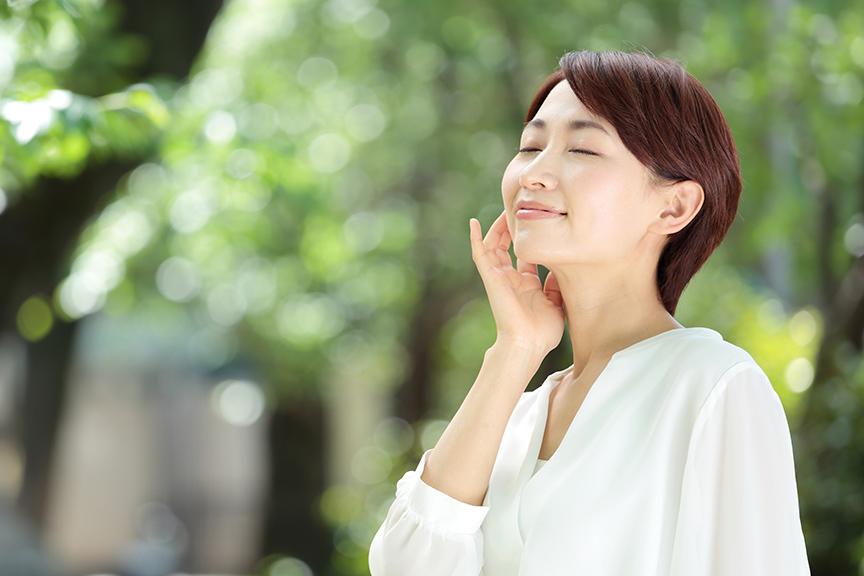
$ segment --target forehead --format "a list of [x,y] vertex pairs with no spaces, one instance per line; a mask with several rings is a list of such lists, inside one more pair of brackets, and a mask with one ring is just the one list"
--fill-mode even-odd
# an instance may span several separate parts
[[551,91],[538,110],[534,118],[526,124],[526,129],[538,129],[551,128],[558,125],[573,129],[591,129],[606,133],[611,136],[615,133],[614,128],[602,118],[590,112],[573,92],[569,85],[566,81],[560,81]]

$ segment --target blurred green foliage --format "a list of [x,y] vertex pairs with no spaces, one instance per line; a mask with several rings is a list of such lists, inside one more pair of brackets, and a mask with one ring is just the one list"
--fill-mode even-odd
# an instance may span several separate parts
[[[854,259],[864,255],[864,217],[861,203],[864,109],[864,4],[860,1],[785,4],[655,0],[646,3],[555,0],[544,4],[381,0],[233,0],[224,9],[188,82],[178,87],[123,86],[122,66],[109,68],[118,91],[103,97],[73,73],[80,43],[102,43],[110,34],[114,5],[92,0],[45,2],[9,2],[0,25],[0,84],[4,84],[0,114],[1,187],[13,198],[41,175],[73,175],[94,157],[140,150],[159,140],[156,156],[123,179],[115,198],[87,228],[55,297],[56,312],[69,320],[97,312],[139,314],[192,327],[189,358],[203,370],[218,369],[241,357],[255,363],[276,402],[316,394],[338,373],[392,392],[404,387],[418,356],[416,342],[425,343],[432,393],[426,421],[386,420],[362,456],[356,485],[331,487],[316,505],[335,530],[333,570],[340,574],[366,573],[365,551],[385,512],[397,479],[435,439],[469,387],[495,329],[468,251],[467,218],[478,215],[485,228],[502,209],[497,183],[518,139],[523,113],[534,91],[562,53],[575,49],[642,49],[681,60],[708,87],[727,115],[739,146],[746,185],[739,216],[722,248],[686,291],[678,316],[683,325],[707,325],[750,352],[770,376],[795,428],[802,418],[825,325],[824,310]],[[860,356],[847,350],[843,376],[837,378],[818,433],[839,451],[864,446],[852,425],[862,398]],[[836,548],[849,566],[864,559],[864,546],[846,545],[864,532],[860,501],[844,528],[826,535],[808,517],[804,499],[805,531],[812,555],[829,557]],[[828,509],[859,491],[864,473],[853,462],[829,490]],[[804,454],[801,498],[821,499],[826,479]],[[144,48],[133,36],[112,45],[111,59],[132,64]],[[35,312],[22,321],[22,334],[43,331]],[[270,558],[261,570],[275,575],[289,561]],[[420,319],[435,316],[430,334]]]
[[[118,38],[112,32],[114,12],[100,0],[49,0],[41,2],[9,2],[0,7],[0,86],[2,93],[0,104],[0,186],[11,199],[32,184],[38,176],[71,177],[81,172],[89,161],[111,157],[134,158],[150,148],[169,120],[167,108],[151,86],[124,83],[123,70],[135,64],[138,57],[134,38]],[[96,94],[89,93],[96,86],[112,88],[117,92]],[[95,59],[99,47],[110,45],[112,50],[100,53],[104,59]],[[89,59],[78,61],[78,54],[89,54]]]

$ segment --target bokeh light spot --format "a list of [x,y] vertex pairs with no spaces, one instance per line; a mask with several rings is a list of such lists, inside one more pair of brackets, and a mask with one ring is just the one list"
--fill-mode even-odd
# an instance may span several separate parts
[[56,110],[66,110],[73,102],[72,93],[67,90],[54,89],[49,92],[46,99],[49,105]]
[[308,159],[312,168],[319,172],[326,173],[333,173],[342,169],[349,162],[351,151],[350,145],[344,137],[336,134],[324,134],[315,139],[310,145],[308,149]]
[[413,44],[405,51],[405,62],[412,73],[420,79],[431,79],[439,75],[442,71],[446,64],[446,56],[441,48],[435,44],[420,41]]
[[66,315],[73,319],[79,318],[97,311],[104,305],[107,294],[104,283],[99,277],[89,272],[78,272],[71,275],[62,282],[58,290],[58,296],[60,307]]
[[864,255],[864,224],[855,221],[846,231],[843,238],[844,246],[849,254],[857,258]]
[[316,114],[311,107],[307,106],[303,109],[287,109],[279,113],[279,127],[285,132],[291,135],[301,134],[310,128],[316,119]]
[[261,103],[255,103],[244,109],[239,116],[238,120],[239,130],[242,135],[248,139],[258,141],[265,140],[274,134],[279,124],[279,116],[276,110],[267,104]]
[[157,270],[156,277],[157,288],[164,297],[175,302],[187,302],[197,295],[201,287],[201,281],[197,266],[190,261],[177,257],[172,257],[163,262]]
[[858,66],[864,68],[864,36],[858,36],[851,42],[850,47],[850,53],[853,59]]
[[447,426],[449,422],[444,420],[429,420],[423,424],[420,434],[420,438],[421,448],[424,452],[430,449],[434,448]]
[[345,322],[342,312],[331,299],[325,296],[299,295],[287,300],[282,307],[278,320],[280,334],[287,340],[296,345],[314,345],[337,334],[343,329]]
[[297,80],[300,85],[309,89],[315,88],[335,81],[338,76],[338,70],[335,64],[327,58],[321,57],[311,57],[302,63],[299,68],[297,74]]
[[373,438],[374,442],[389,454],[394,457],[400,457],[411,449],[415,440],[414,430],[409,423],[402,419],[394,417],[383,421],[377,427],[374,433]]
[[787,366],[784,373],[786,383],[789,389],[794,392],[799,393],[803,392],[811,386],[814,378],[814,368],[811,362],[805,357],[793,359]]
[[373,446],[367,446],[357,451],[352,461],[352,473],[356,479],[365,484],[372,485],[376,484],[385,480],[392,470],[392,460],[389,454],[380,448]]
[[240,148],[231,152],[227,157],[225,161],[225,170],[231,176],[237,179],[245,179],[253,175],[263,162],[255,152],[244,148]]
[[350,136],[356,140],[363,142],[374,140],[382,133],[387,124],[387,119],[383,112],[377,107],[369,104],[360,104],[350,109],[345,118],[346,130]]
[[156,192],[160,191],[164,188],[166,176],[164,168],[159,165],[152,163],[145,163],[134,170],[129,177],[127,187],[129,194],[133,196],[143,197],[154,196]]
[[226,111],[218,110],[211,113],[208,117],[204,129],[205,135],[212,143],[223,144],[229,142],[234,138],[237,129],[236,122],[233,115]]
[[314,576],[313,572],[309,566],[301,560],[291,557],[287,557],[276,561],[270,567],[268,571],[268,576]]
[[816,320],[813,314],[807,310],[800,310],[794,314],[790,320],[789,327],[790,335],[793,341],[800,346],[806,346],[816,337],[818,327]]
[[22,145],[26,144],[38,134],[44,132],[52,123],[56,113],[43,98],[32,102],[10,101],[3,104],[0,113],[8,121],[15,126],[13,134],[18,143]]
[[25,301],[18,310],[17,321],[18,330],[22,337],[31,342],[39,341],[49,333],[53,325],[54,319],[50,304],[46,299],[40,296],[32,296]]
[[243,78],[241,73],[233,68],[224,68],[220,69],[210,69],[202,71],[195,76],[190,84],[190,98],[202,108],[223,107],[228,105],[238,98],[243,89]]
[[342,229],[343,237],[348,245],[361,253],[365,253],[370,251],[377,247],[381,242],[384,236],[385,231],[378,214],[371,212],[357,212],[348,218],[344,224]]
[[160,502],[148,502],[140,506],[136,514],[136,524],[138,531],[146,541],[158,544],[166,544],[185,536],[185,528],[170,507]]
[[249,426],[257,422],[264,412],[265,400],[264,395],[260,387],[255,382],[240,380],[230,380],[221,383],[214,388],[211,395],[211,404],[214,412],[230,424],[241,427]]
[[207,307],[211,317],[215,322],[223,326],[228,327],[235,325],[243,318],[246,310],[246,301],[243,295],[237,287],[227,284],[216,287],[209,295],[207,299]]
[[331,0],[324,5],[322,11],[322,15],[326,24],[335,29],[341,29],[359,20],[370,11],[374,6],[377,0]]
[[327,489],[322,496],[320,507],[322,513],[327,520],[335,524],[344,524],[353,520],[363,507],[362,499],[357,490],[349,486],[339,485]]
[[386,13],[376,8],[369,11],[354,23],[355,32],[362,38],[369,40],[373,40],[382,37],[389,30],[390,24],[390,19]]
[[208,221],[212,213],[210,194],[200,188],[182,193],[173,203],[169,215],[169,219],[173,228],[182,233],[192,233],[202,228]]
[[84,253],[76,259],[72,267],[73,271],[79,273],[88,273],[99,279],[103,287],[106,292],[116,287],[123,278],[125,273],[125,263],[112,252],[99,250],[91,250]]
[[107,236],[114,250],[119,254],[127,256],[137,253],[149,243],[153,236],[153,226],[149,218],[141,211],[132,209],[118,217],[110,226]]
[[20,490],[23,477],[24,459],[23,453],[17,444],[7,440],[0,440],[0,493],[7,498],[13,500],[17,498]]
[[507,61],[512,51],[512,43],[506,38],[499,35],[486,35],[480,41],[478,47],[478,57],[484,64],[491,69],[496,69]]

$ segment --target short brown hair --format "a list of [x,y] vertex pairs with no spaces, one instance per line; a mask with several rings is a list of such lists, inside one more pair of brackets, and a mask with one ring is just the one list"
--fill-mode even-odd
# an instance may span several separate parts
[[568,52],[559,61],[559,69],[546,80],[534,98],[526,116],[526,122],[532,120],[554,86],[566,79],[575,94],[588,110],[609,122],[616,130],[625,146],[659,180],[668,182],[695,181],[703,187],[705,198],[701,210],[685,228],[669,237],[658,262],[657,285],[663,305],[673,315],[684,288],[722,240],[734,219],[742,186],[738,156],[731,131],[720,109],[707,90],[676,61],[656,58],[643,53],[599,52]]

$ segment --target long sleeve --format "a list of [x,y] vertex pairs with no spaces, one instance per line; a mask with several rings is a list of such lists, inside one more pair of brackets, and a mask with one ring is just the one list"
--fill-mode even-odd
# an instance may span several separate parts
[[488,511],[487,507],[470,505],[459,501],[425,484],[421,477],[429,451],[423,457],[416,470],[407,472],[397,484],[396,497],[384,522],[376,534],[370,548],[369,563],[372,576],[477,576],[482,573],[483,559],[483,535],[480,529]]
[[790,576],[804,576],[810,574],[800,519],[790,432],[782,405],[766,376],[758,366],[750,362],[742,362],[732,367],[719,381],[703,405],[695,422],[685,468],[672,560],[672,576],[740,576],[774,574]]

